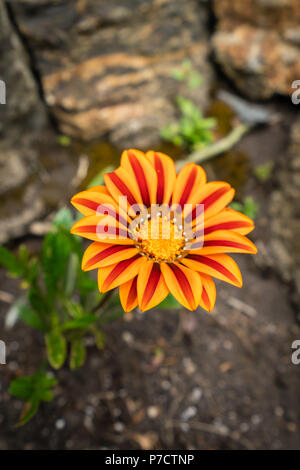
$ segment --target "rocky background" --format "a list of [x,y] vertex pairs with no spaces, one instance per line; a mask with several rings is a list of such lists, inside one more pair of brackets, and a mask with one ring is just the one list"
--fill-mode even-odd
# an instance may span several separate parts
[[[69,399],[75,401],[67,381],[75,379],[74,389],[103,367],[99,381],[105,383],[96,397],[95,390],[100,384],[90,383],[88,403],[77,400],[68,410],[69,428],[60,435],[60,411],[49,407],[54,432],[46,425],[48,411],[25,431],[11,431],[18,410],[0,411],[0,448],[65,448],[96,447],[101,444],[92,437],[96,430],[107,446],[116,445],[125,448],[147,447],[256,448],[300,448],[299,428],[300,424],[299,408],[294,399],[299,383],[299,371],[289,365],[290,343],[299,333],[300,274],[299,213],[300,181],[300,135],[299,106],[291,103],[292,82],[300,79],[300,9],[298,0],[110,0],[9,0],[0,3],[0,77],[7,85],[7,105],[0,105],[0,215],[1,219],[0,242],[16,246],[21,238],[31,245],[47,228],[47,216],[67,202],[70,195],[85,181],[108,164],[117,163],[122,147],[162,148],[159,134],[162,127],[176,119],[175,97],[180,94],[190,97],[205,111],[211,109],[215,94],[221,88],[261,104],[275,116],[274,122],[254,129],[230,154],[216,158],[205,167],[212,178],[241,183],[241,194],[250,194],[260,203],[261,209],[254,235],[260,253],[244,266],[251,288],[233,296],[224,288],[217,309],[225,318],[205,316],[193,321],[207,339],[198,339],[187,333],[186,343],[179,342],[174,326],[176,312],[165,321],[156,313],[154,326],[142,328],[136,317],[131,326],[132,336],[123,337],[121,322],[111,329],[112,340],[109,351],[100,360],[94,350],[89,369],[70,380],[67,371],[62,372]],[[170,77],[170,72],[188,58],[204,80],[200,89],[192,90]],[[20,328],[11,353],[16,359],[5,380],[27,365],[25,358],[31,344],[38,357],[39,341],[33,335],[22,345],[23,332]],[[152,351],[158,340],[168,348],[159,379],[153,380]],[[253,176],[253,167],[270,160],[275,163],[271,179],[262,187]],[[212,350],[219,351],[213,367],[207,368],[198,355],[198,350],[205,352],[210,362]],[[109,369],[116,356],[114,342],[129,354]],[[136,339],[152,328],[157,337],[144,337],[145,348]],[[2,288],[15,295],[16,286],[3,280]],[[73,433],[84,414],[83,435]],[[230,345],[220,333],[221,328],[231,332]],[[201,423],[187,424],[199,411]],[[72,139],[70,145],[62,145],[59,135]],[[109,432],[102,436],[102,422],[107,422]],[[217,395],[213,385],[217,383],[225,398]],[[135,372],[144,378],[134,387]],[[9,398],[5,391],[2,400],[8,410]],[[108,415],[98,409],[97,402],[109,410]],[[121,418],[114,414],[114,407],[126,415]],[[216,402],[220,418],[213,417]],[[3,301],[0,306],[4,316],[7,306]],[[206,427],[202,421],[210,423],[214,420],[213,427]],[[126,371],[127,363],[132,363],[133,370]],[[144,394],[142,383],[147,385],[148,393]],[[140,362],[133,361],[137,350]],[[121,430],[122,419],[128,428]],[[201,362],[201,370],[192,369]],[[254,373],[253,364],[261,364]],[[239,402],[240,395],[249,398]],[[162,410],[170,405],[167,415]],[[121,396],[123,387],[128,395]]]

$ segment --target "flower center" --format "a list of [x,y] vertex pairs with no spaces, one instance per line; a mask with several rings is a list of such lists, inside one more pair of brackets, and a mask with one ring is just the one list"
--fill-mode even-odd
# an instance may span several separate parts
[[161,261],[170,262],[175,260],[180,255],[185,244],[185,240],[181,230],[170,218],[159,215],[152,218],[148,219],[142,221],[136,230],[136,234],[139,240],[138,245],[144,255],[156,261]]

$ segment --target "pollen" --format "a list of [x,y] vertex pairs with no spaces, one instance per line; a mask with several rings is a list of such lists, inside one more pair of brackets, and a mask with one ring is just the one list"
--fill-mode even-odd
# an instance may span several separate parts
[[147,220],[140,225],[136,232],[139,239],[139,245],[141,252],[149,258],[158,262],[162,261],[169,262],[175,261],[177,257],[181,255],[185,242],[182,232],[176,224],[167,217],[157,216]]

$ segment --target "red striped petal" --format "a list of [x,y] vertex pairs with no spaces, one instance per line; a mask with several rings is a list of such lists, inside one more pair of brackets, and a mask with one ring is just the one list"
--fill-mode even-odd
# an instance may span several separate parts
[[100,192],[88,190],[79,193],[72,198],[71,202],[74,207],[86,216],[96,215],[99,216],[106,215],[110,215],[114,217],[124,225],[131,222],[131,220],[126,211],[116,203],[114,199],[107,192]]
[[175,165],[172,159],[168,156],[160,152],[150,151],[146,153],[146,157],[148,158],[155,170],[157,175],[157,186],[156,203],[169,205],[176,179],[176,172]]
[[247,253],[254,254],[258,252],[254,244],[248,239],[244,236],[238,233],[227,230],[220,230],[204,236],[204,241],[203,245],[199,250],[194,248],[197,246],[198,242],[192,243],[191,248],[191,253],[196,254],[205,255],[219,253]]
[[179,204],[183,208],[184,204],[187,204],[196,202],[194,198],[200,186],[204,185],[206,182],[206,174],[202,167],[193,163],[190,163],[185,165],[179,173],[177,177],[174,189],[172,201],[173,204]]
[[[230,203],[234,196],[235,190],[231,188],[229,184],[222,182],[211,182],[202,186],[196,193],[193,198],[195,200],[191,201],[196,204],[200,204],[204,205],[204,217],[206,221],[211,217],[217,214],[221,211]],[[201,211],[197,214],[196,209],[193,209],[190,214],[186,219],[190,223],[193,219],[193,224],[197,220],[195,219],[196,215],[200,214],[201,216],[202,212]]]
[[216,297],[216,288],[213,280],[210,276],[203,274],[201,274],[202,286],[202,292],[200,302],[200,306],[206,310],[210,312],[213,308],[215,303]]
[[119,291],[121,304],[125,312],[128,312],[132,310],[137,307],[138,303],[137,290],[137,276],[136,276],[120,286]]
[[123,167],[130,176],[130,181],[135,180],[139,189],[139,190],[143,204],[147,207],[151,207],[149,206],[156,203],[157,183],[157,176],[155,170],[143,152],[137,150],[131,149],[130,150],[124,151],[121,158],[121,167]]
[[254,223],[249,217],[230,208],[226,208],[216,215],[206,220],[205,225],[205,236],[215,231],[220,230],[227,230],[234,231],[242,235],[246,235],[251,232],[254,228]]
[[242,287],[242,279],[240,271],[236,263],[232,258],[225,254],[207,255],[203,256],[191,253],[181,260],[181,263],[196,271],[200,272],[224,281],[234,285],[238,287]]
[[98,280],[99,288],[100,292],[105,292],[121,285],[128,281],[137,275],[141,266],[146,260],[138,254],[133,257],[119,262],[113,265],[98,269]]
[[108,216],[99,217],[97,216],[91,216],[85,217],[80,220],[72,227],[71,232],[73,234],[78,235],[91,240],[104,243],[111,243],[124,245],[125,244],[133,244],[133,240],[131,239],[128,231],[126,227],[119,222],[113,217],[108,215]]
[[146,261],[138,275],[138,281],[137,286],[138,292],[139,306],[142,311],[145,311],[150,309],[161,303],[166,297],[168,295],[169,291],[165,283],[159,264],[152,261]]
[[90,271],[90,270],[106,266],[111,265],[123,260],[128,259],[138,254],[138,250],[134,246],[122,245],[117,245],[94,242],[87,249],[84,254],[82,262],[82,267],[83,271]]
[[190,310],[196,309],[199,304],[202,288],[200,276],[195,272],[177,263],[168,264],[166,263],[161,263],[161,268],[166,284],[173,296],[184,306]]

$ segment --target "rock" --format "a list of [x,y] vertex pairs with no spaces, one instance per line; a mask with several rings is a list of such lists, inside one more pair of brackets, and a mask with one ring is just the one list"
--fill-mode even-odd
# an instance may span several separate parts
[[62,133],[88,141],[95,138],[109,137],[110,141],[120,147],[128,146],[147,147],[159,140],[159,130],[174,119],[176,112],[174,97],[186,90],[186,86],[170,77],[170,72],[188,58],[203,77],[203,83],[200,89],[188,91],[200,106],[205,106],[212,74],[206,59],[208,51],[207,9],[196,0],[188,0],[184,2],[145,0],[117,0],[112,3],[105,0],[53,1],[41,0],[16,2],[11,0],[10,4],[17,24],[31,51],[41,80],[45,99]]
[[214,4],[214,11],[218,21],[217,30],[213,38],[213,45],[217,60],[221,65],[226,74],[232,79],[240,91],[252,99],[266,99],[277,93],[290,96],[294,90],[291,87],[292,82],[300,76],[300,12],[298,0],[243,0],[216,0]]
[[278,170],[277,182],[279,187],[277,191],[273,192],[270,203],[271,217],[271,237],[270,252],[273,259],[273,266],[281,275],[284,279],[291,282],[295,288],[296,295],[295,301],[300,302],[300,240],[299,236],[300,232],[300,214],[299,210],[300,190],[300,119],[299,117],[293,126],[291,136],[291,143],[289,151],[289,158],[284,160]]
[[[1,222],[0,243],[5,242],[12,234],[21,235],[23,227],[39,215],[42,203],[37,200],[37,195],[33,196],[32,191],[26,192],[21,189],[33,174],[33,166],[38,157],[33,147],[47,126],[47,114],[44,106],[40,98],[37,86],[30,70],[28,57],[22,45],[9,20],[5,6],[1,2],[0,7],[0,77],[6,85],[6,103],[0,105],[0,158],[1,186],[0,190],[1,200]],[[18,203],[13,205],[12,194],[16,197]]]

